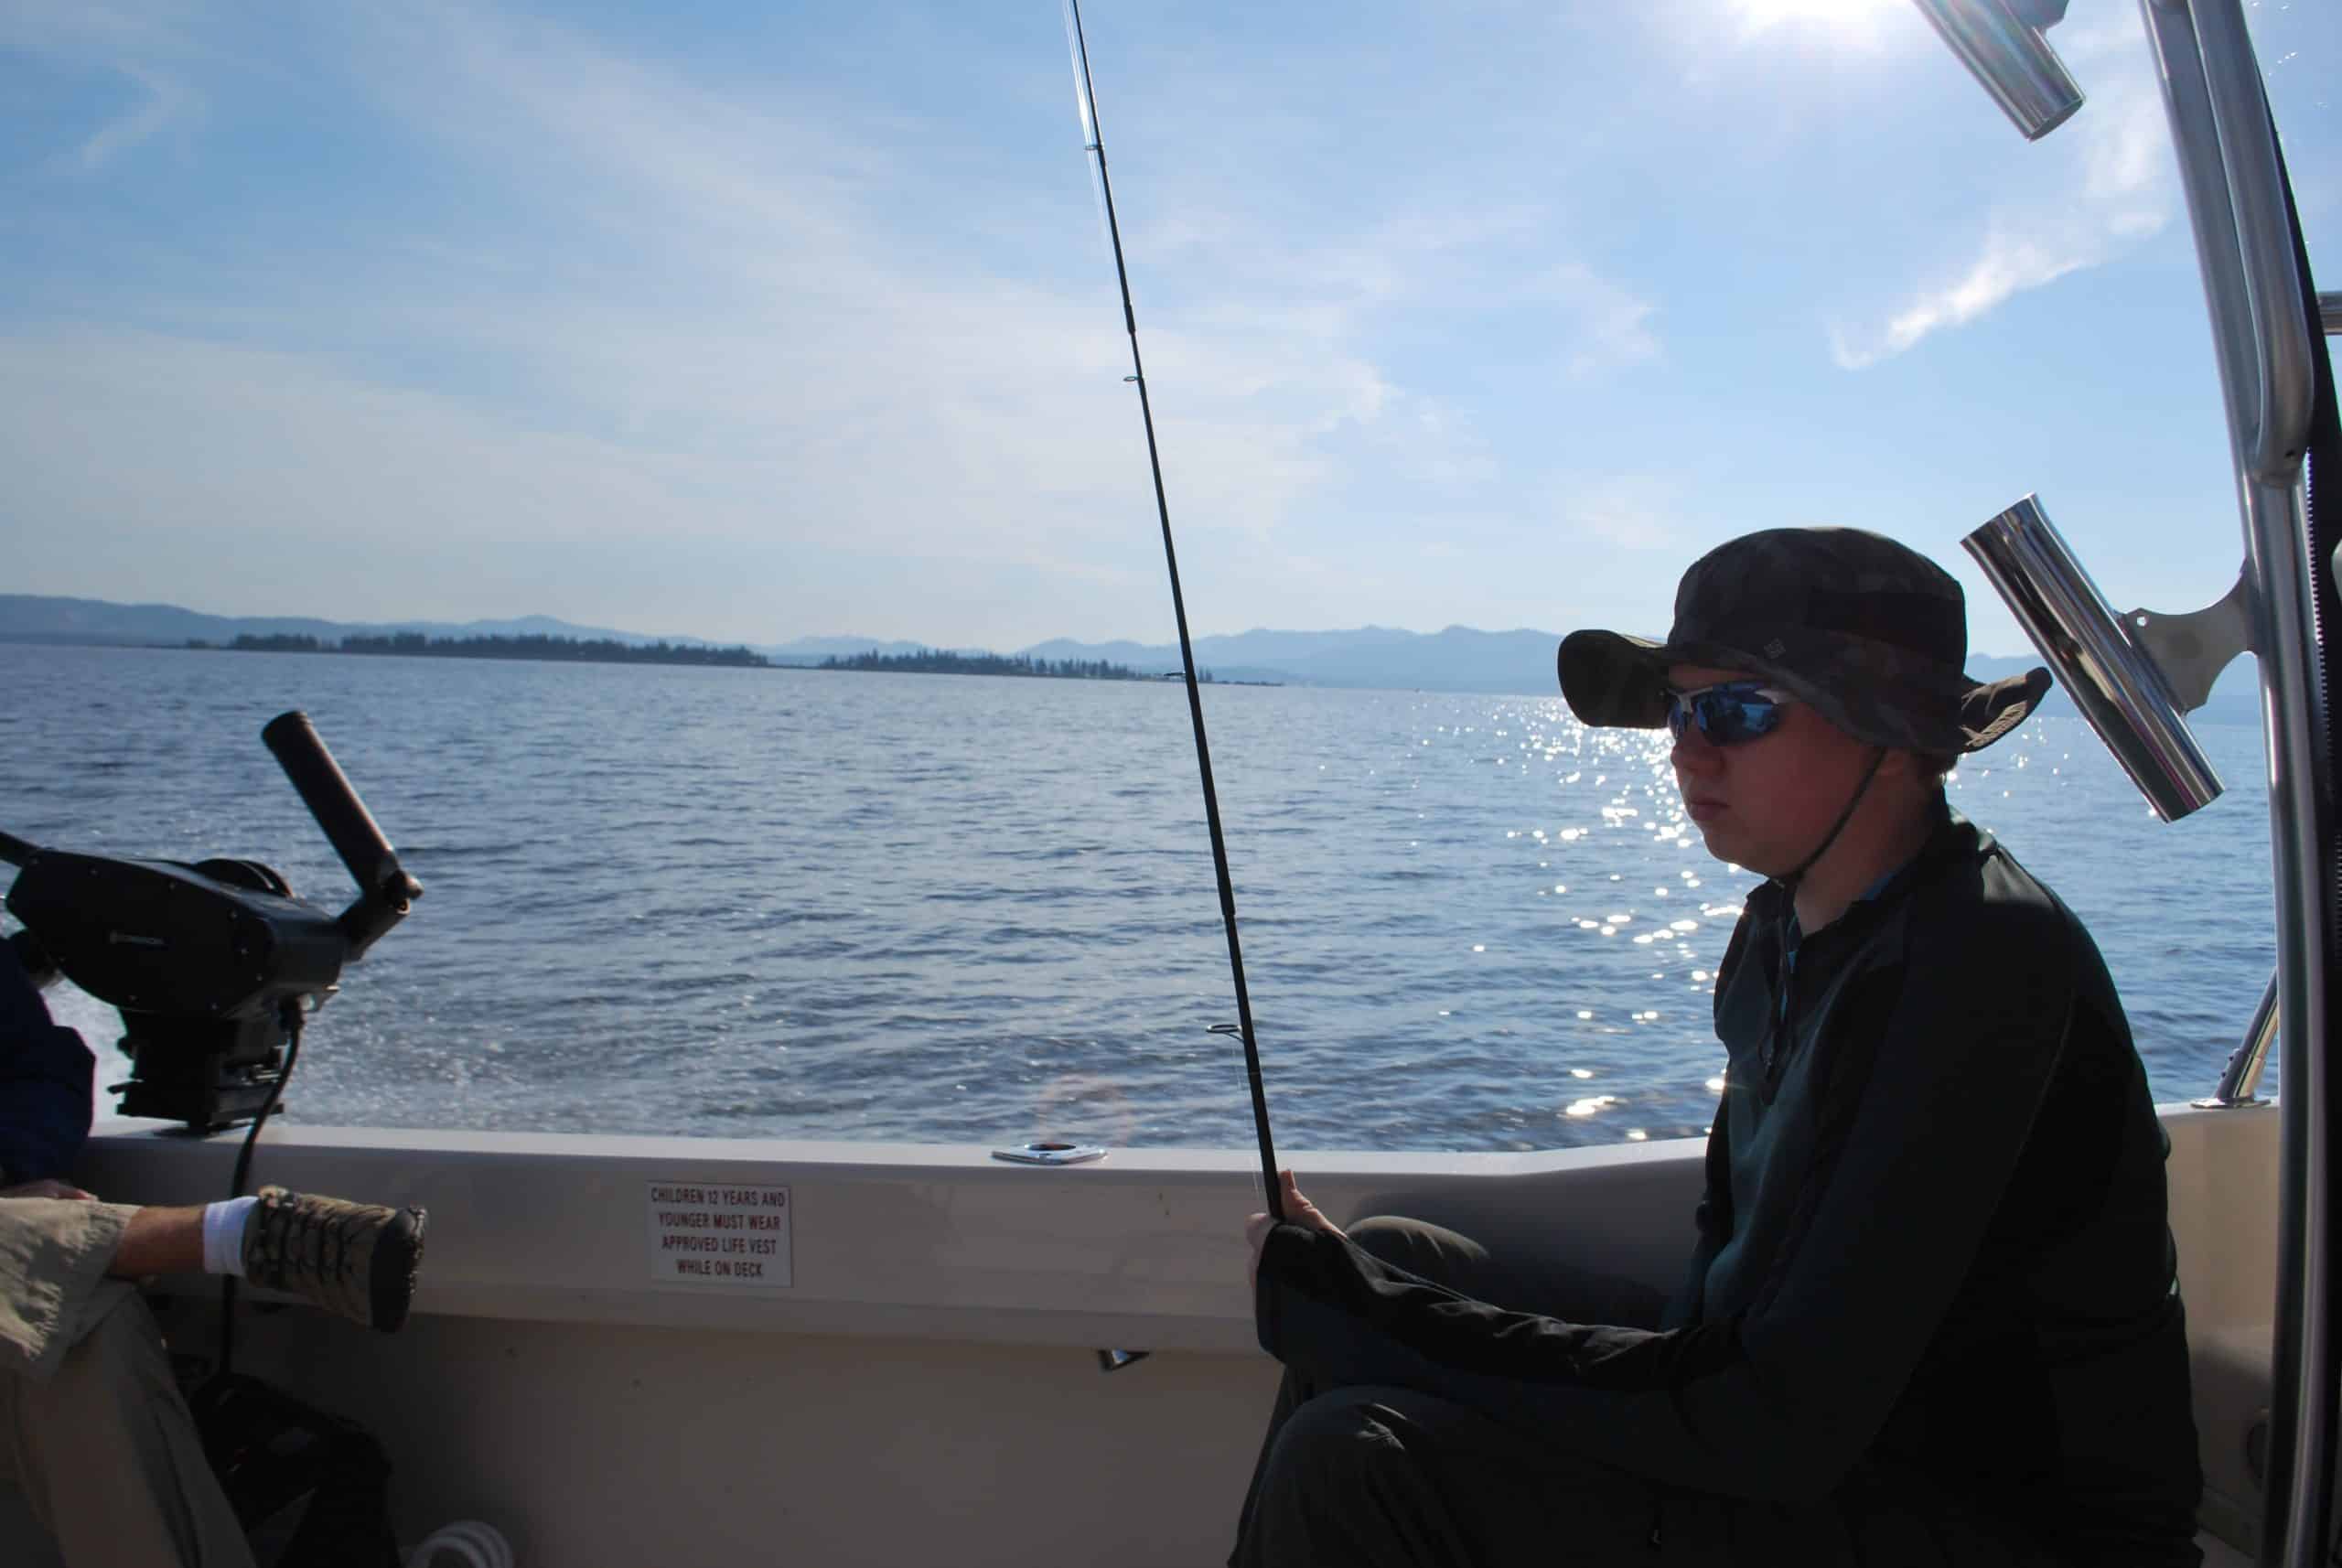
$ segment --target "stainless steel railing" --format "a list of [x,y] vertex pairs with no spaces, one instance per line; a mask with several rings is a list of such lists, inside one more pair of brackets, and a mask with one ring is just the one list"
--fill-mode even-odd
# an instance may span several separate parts
[[2278,1038],[2280,1013],[2278,1003],[2279,976],[2273,972],[2241,1040],[2229,1057],[2213,1095],[2190,1102],[2198,1109],[2229,1109],[2261,1103],[2256,1092],[2269,1052]]
[[2238,473],[2268,745],[2278,963],[2274,1009],[2283,1041],[2281,1078],[2283,1194],[2274,1315],[2272,1415],[2261,1562],[2290,1568],[2318,1568],[2330,1541],[2336,1402],[2329,1080],[2322,854],[2330,839],[2332,801],[2314,664],[2314,563],[2308,558],[2302,456],[2311,410],[2313,350],[2273,133],[2240,0],[2140,0],[2157,63],[2203,274]]
[[[2203,275],[2240,488],[2246,559],[2237,602],[2213,607],[2245,612],[2259,664],[2268,748],[2278,967],[2266,1001],[2221,1090],[2250,1096],[2271,1036],[2281,1030],[2282,1207],[2274,1309],[2273,1398],[2261,1562],[2290,1568],[2323,1568],[2331,1538],[2337,1389],[2335,1336],[2332,1061],[2328,1061],[2326,854],[2336,815],[2316,660],[2317,574],[2329,564],[2310,560],[2303,457],[2311,421],[2316,350],[2308,308],[2326,333],[2342,329],[2342,297],[2304,298],[2278,147],[2240,0],[2139,0],[2155,58]],[[1916,0],[1959,55],[2029,137],[2043,134],[2080,102],[2056,60],[2041,35],[2064,11],[2063,0]],[[2005,566],[2029,581],[2025,539],[2048,534],[2046,526],[2004,542]],[[2092,669],[2109,655],[2075,643],[2075,657]],[[2079,608],[2103,618],[2104,606],[2075,599]]]

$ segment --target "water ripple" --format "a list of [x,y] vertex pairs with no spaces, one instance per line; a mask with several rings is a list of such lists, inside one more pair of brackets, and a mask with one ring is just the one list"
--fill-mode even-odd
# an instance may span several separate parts
[[[16,693],[0,762],[0,827],[39,843],[124,855],[259,857],[331,909],[348,901],[349,878],[256,739],[261,724],[292,702],[306,707],[428,891],[414,915],[352,970],[311,1033],[295,1099],[306,1118],[380,1125],[997,1141],[1047,1135],[1148,1144],[1250,1144],[1240,1047],[1206,1029],[1236,1015],[1186,711],[1176,686],[5,647],[0,679]],[[1713,1115],[1724,1058],[1710,1032],[1713,979],[1752,878],[1708,860],[1682,814],[1656,736],[1583,730],[1556,699],[1230,687],[1213,693],[1213,748],[1270,1102],[1287,1147],[1530,1148],[1700,1133]],[[1953,800],[1998,832],[2089,920],[2123,991],[2161,1099],[2206,1091],[2272,966],[2265,823],[2242,788],[2173,830],[2152,825],[2117,768],[2076,721],[2035,721],[1954,776]],[[2208,725],[2202,736],[2229,779],[2258,776],[2258,732]],[[89,998],[60,989],[59,1014],[108,1052],[119,1022]]]

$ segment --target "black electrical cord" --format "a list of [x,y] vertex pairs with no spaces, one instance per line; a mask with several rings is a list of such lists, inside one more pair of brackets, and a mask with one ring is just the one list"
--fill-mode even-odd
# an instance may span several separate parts
[[[242,1196],[257,1138],[267,1119],[274,1112],[296,1062],[304,1023],[298,999],[285,1003],[281,1016],[288,1039],[284,1067],[249,1129],[233,1168],[228,1200]],[[239,1276],[231,1273],[223,1275],[219,1361],[213,1380],[223,1383],[231,1374]]]

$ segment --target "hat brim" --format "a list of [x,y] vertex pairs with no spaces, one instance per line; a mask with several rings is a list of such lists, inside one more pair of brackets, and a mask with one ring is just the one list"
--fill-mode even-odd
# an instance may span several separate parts
[[1859,727],[1831,692],[1811,682],[1788,663],[1738,647],[1703,639],[1667,642],[1605,630],[1583,630],[1565,637],[1556,653],[1557,674],[1566,701],[1584,724],[1610,727],[1658,728],[1666,725],[1670,705],[1669,669],[1681,663],[1743,672],[1778,685],[1822,713],[1840,727],[1859,734]]
[[1962,697],[1958,725],[1963,742],[1957,749],[1961,753],[1978,751],[2004,736],[2034,712],[2054,684],[2048,669],[2037,666],[2025,673],[1989,682],[1971,682]]
[[2045,667],[1992,682],[1979,682],[1953,671],[1929,684],[1926,705],[1943,716],[1923,724],[1906,707],[1901,719],[1907,733],[1891,736],[1878,732],[1840,697],[1774,660],[1745,650],[1703,643],[1672,644],[1611,631],[1589,629],[1565,636],[1556,652],[1556,673],[1567,704],[1583,724],[1603,727],[1661,728],[1666,724],[1669,703],[1667,671],[1671,665],[1688,663],[1743,671],[1779,682],[1845,732],[1875,744],[1953,756],[1979,750],[2009,734],[2034,711],[2052,685]]
[[1606,630],[1582,630],[1569,634],[1561,641],[1556,657],[1557,678],[1568,706],[1582,723],[1597,727],[1656,728],[1665,725],[1668,704],[1664,673],[1669,665],[1679,661],[1661,642]]

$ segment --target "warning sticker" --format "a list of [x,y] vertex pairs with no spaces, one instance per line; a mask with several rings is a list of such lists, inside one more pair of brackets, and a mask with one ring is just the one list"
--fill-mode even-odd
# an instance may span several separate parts
[[661,1283],[727,1287],[786,1287],[791,1284],[790,1201],[787,1187],[744,1187],[690,1182],[651,1182],[648,1188],[650,1267],[652,1279]]

